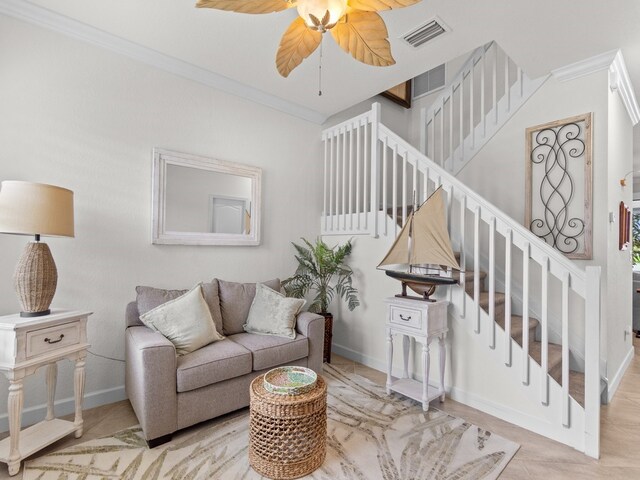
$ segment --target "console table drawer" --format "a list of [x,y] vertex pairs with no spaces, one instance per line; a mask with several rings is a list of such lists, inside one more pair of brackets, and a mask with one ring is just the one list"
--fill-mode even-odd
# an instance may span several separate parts
[[80,327],[77,322],[73,322],[54,326],[47,328],[26,332],[26,357],[29,358],[36,356],[71,345],[79,343],[80,335]]
[[390,322],[397,325],[415,329],[422,329],[423,325],[422,311],[403,307],[391,306]]

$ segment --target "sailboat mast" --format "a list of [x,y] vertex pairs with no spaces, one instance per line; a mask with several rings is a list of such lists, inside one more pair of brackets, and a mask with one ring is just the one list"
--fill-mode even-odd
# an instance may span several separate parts
[[413,241],[413,216],[411,216],[409,228],[409,233],[407,241],[408,242],[407,249],[407,262],[409,266],[409,273],[413,272],[412,271],[412,266],[411,261],[413,253],[414,242]]
[[414,189],[413,194],[413,215],[411,216],[409,229],[408,242],[408,246],[407,250],[408,254],[408,258],[407,262],[409,266],[409,273],[412,273],[412,265],[411,261],[414,257],[414,253],[415,243],[413,240],[413,225],[414,225],[413,221],[416,211],[417,206],[416,205],[416,192]]

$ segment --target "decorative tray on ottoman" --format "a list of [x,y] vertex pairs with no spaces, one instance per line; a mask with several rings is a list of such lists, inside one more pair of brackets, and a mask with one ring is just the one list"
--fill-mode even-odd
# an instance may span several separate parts
[[317,374],[312,370],[304,367],[294,366],[285,366],[272,369],[264,375],[264,389],[271,393],[286,395],[299,395],[308,392],[314,388],[317,380]]

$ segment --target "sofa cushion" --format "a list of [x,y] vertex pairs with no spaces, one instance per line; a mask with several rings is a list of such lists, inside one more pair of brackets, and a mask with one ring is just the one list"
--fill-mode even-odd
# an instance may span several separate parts
[[243,327],[246,332],[267,335],[274,335],[288,338],[295,339],[296,335],[295,329],[296,317],[299,312],[305,304],[307,300],[294,298],[288,298],[281,293],[271,289],[263,284],[257,284],[255,296],[248,314],[247,322]]
[[252,369],[252,353],[236,342],[226,339],[206,346],[177,359],[177,392],[184,392],[193,390],[232,378],[250,373]]
[[253,357],[253,370],[256,371],[264,369],[271,368],[308,356],[309,349],[308,338],[302,334],[298,334],[294,340],[282,337],[261,335],[246,333],[241,333],[227,337],[231,340],[239,344],[251,352]]
[[[256,283],[243,283],[229,282],[222,280],[217,280],[218,284],[223,330],[223,335],[230,335],[244,332],[243,326],[246,322],[250,308],[256,292]],[[264,282],[260,282],[274,290],[279,291],[281,287],[279,278]]]
[[148,312],[161,305],[177,298],[188,292],[188,290],[169,290],[145,286],[137,286],[136,289],[137,295],[136,299],[139,315],[143,315]]
[[184,355],[223,338],[216,330],[208,307],[202,294],[201,284],[198,284],[187,293],[175,299],[161,305],[140,316],[140,320],[151,329],[159,332],[174,344],[178,355]]
[[[170,290],[144,286],[137,286],[136,289],[137,294],[136,301],[138,309],[138,314],[142,315],[155,308],[161,305],[177,298],[188,292],[188,290]],[[220,307],[220,300],[218,290],[218,282],[215,278],[211,283],[202,283],[202,294],[208,306],[215,326],[218,333],[222,334],[222,317]],[[143,325],[142,321],[137,324]]]

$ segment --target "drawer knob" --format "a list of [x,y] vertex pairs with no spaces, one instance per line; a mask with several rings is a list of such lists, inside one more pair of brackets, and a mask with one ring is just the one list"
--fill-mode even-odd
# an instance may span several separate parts
[[59,343],[64,338],[64,334],[60,334],[59,338],[57,340],[53,340],[49,338],[48,337],[44,339],[44,342],[51,344]]
[[410,316],[408,316],[406,317],[401,314],[400,315],[399,314],[400,318],[400,319],[406,321],[410,321],[412,317]]

